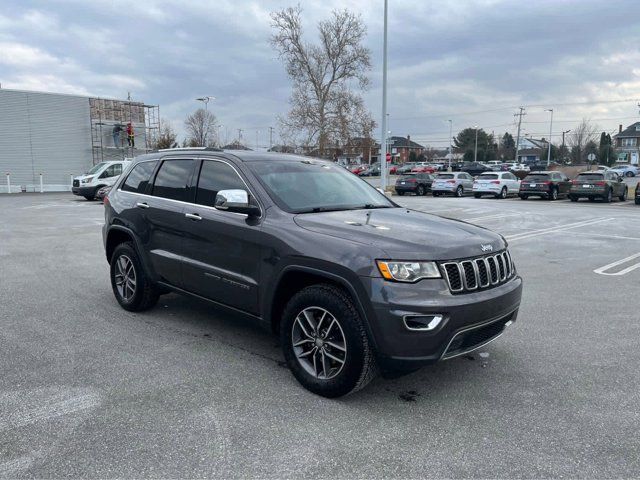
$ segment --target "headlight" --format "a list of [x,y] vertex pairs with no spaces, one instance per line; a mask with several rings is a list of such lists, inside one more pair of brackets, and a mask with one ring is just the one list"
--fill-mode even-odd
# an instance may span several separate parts
[[81,180],[81,183],[85,184],[86,183],[90,183],[93,179],[93,177],[88,177],[86,178]]
[[414,282],[421,279],[428,278],[441,278],[441,275],[435,262],[406,262],[384,261],[378,260],[377,265],[383,277],[388,280],[394,280],[402,282]]

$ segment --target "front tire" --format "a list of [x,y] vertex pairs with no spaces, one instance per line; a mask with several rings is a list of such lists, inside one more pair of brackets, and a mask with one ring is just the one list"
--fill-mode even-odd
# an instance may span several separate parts
[[112,289],[117,301],[125,310],[132,311],[142,311],[152,308],[157,303],[159,296],[159,291],[147,276],[142,267],[142,262],[132,242],[126,242],[120,244],[115,248],[111,258],[111,263],[110,274]]
[[458,186],[455,192],[455,196],[458,197],[462,197],[464,193],[464,190],[462,186],[460,186],[462,185]]
[[634,173],[630,171],[629,171],[625,173],[625,176],[628,177],[633,177],[634,175]]
[[363,322],[351,298],[342,290],[332,285],[320,284],[307,287],[295,294],[289,301],[284,311],[280,331],[280,337],[285,359],[294,376],[304,388],[323,397],[333,398],[343,396],[354,392],[362,388],[374,378],[377,372],[374,356]]

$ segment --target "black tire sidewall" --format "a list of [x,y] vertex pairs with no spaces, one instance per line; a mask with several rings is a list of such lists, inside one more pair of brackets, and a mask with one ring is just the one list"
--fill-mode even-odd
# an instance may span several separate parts
[[[369,347],[364,344],[361,331],[362,323],[355,308],[344,295],[335,295],[336,288],[319,285],[305,288],[292,297],[284,311],[280,331],[280,339],[285,359],[294,376],[304,387],[312,392],[325,397],[333,398],[349,394],[357,385],[365,365],[365,350]],[[297,359],[293,350],[291,336],[293,324],[297,315],[303,310],[312,306],[320,307],[330,312],[338,321],[344,334],[347,348],[345,363],[342,370],[337,376],[327,380],[323,380],[313,377],[305,371]]]
[[[115,248],[111,258],[110,271],[110,279],[113,292],[115,297],[118,302],[125,310],[132,311],[137,311],[142,303],[144,289],[148,280],[145,274],[137,252],[131,243],[122,243]],[[135,270],[136,280],[136,290],[131,300],[127,302],[118,293],[115,282],[115,271],[117,259],[122,255],[126,255],[131,261]]]
[[423,196],[425,195],[425,191],[424,187],[420,185],[420,186],[417,187],[416,191],[416,195],[419,196]]
[[558,191],[556,188],[552,188],[549,198],[550,200],[554,201],[558,199]]
[[456,189],[455,195],[458,197],[462,197],[464,192],[462,186],[458,186]]

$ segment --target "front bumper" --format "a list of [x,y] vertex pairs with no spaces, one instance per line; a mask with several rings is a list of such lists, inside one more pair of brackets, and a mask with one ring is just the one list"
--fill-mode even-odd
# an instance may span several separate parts
[[76,187],[72,187],[72,192],[74,195],[83,196],[92,196],[94,195],[96,191],[96,187],[94,186],[80,186]]
[[[387,281],[381,278],[362,278],[372,302],[372,314],[369,322],[376,345],[380,363],[384,370],[411,370],[423,365],[462,354],[475,349],[501,334],[505,324],[516,320],[522,293],[522,279],[517,275],[504,284],[491,288],[463,294],[451,294],[444,280],[440,279],[425,280],[412,284]],[[405,316],[443,314],[443,319],[437,327],[430,331],[409,330],[405,323]],[[475,338],[458,335],[474,327],[479,327],[473,333],[483,333]],[[463,340],[460,345],[450,345],[455,341]]]

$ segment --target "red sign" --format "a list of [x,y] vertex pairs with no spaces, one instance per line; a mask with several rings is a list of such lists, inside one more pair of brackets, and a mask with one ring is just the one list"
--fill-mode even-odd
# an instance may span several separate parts
[[390,153],[386,153],[386,161],[389,162],[391,161],[391,155]]

